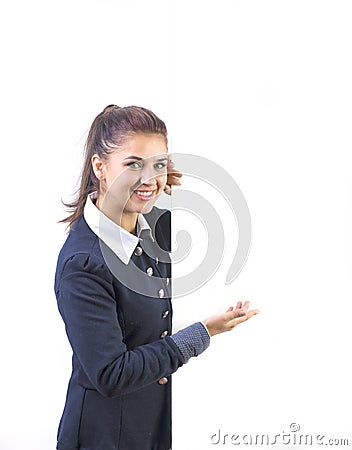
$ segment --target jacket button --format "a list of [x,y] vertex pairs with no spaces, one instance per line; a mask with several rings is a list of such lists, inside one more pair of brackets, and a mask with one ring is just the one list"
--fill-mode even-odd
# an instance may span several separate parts
[[166,285],[169,285],[170,281],[170,279],[168,278],[166,278]]
[[140,256],[141,255],[143,251],[141,247],[137,246],[134,251],[134,253],[136,256]]
[[157,265],[159,261],[158,257],[155,257],[155,261]]
[[152,276],[153,274],[153,268],[152,267],[148,267],[146,271],[146,272],[148,276]]
[[161,290],[160,288],[158,292],[159,298],[163,298],[164,296],[164,289],[161,288]]
[[160,385],[164,385],[164,384],[168,383],[168,379],[165,377],[161,378],[158,382]]
[[169,310],[167,310],[162,313],[162,317],[163,319],[167,318],[169,314]]
[[165,331],[161,333],[160,337],[163,338],[167,336],[168,335],[168,331],[166,329]]

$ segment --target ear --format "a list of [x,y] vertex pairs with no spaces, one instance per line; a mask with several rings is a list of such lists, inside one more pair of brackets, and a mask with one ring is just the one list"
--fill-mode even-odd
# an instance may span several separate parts
[[103,160],[96,154],[94,154],[91,159],[92,166],[95,176],[101,181],[105,180],[105,164]]

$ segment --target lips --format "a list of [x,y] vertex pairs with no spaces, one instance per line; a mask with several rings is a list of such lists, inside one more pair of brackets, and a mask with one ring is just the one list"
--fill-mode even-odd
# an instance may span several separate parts
[[133,190],[133,195],[140,200],[145,201],[147,201],[154,197],[155,191],[151,190],[135,190],[134,192]]

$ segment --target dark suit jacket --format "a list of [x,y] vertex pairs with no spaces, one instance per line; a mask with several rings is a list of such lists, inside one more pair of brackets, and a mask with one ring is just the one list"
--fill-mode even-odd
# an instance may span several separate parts
[[[55,291],[59,308],[73,352],[73,366],[68,388],[66,402],[58,433],[58,450],[169,450],[171,446],[171,374],[183,364],[183,357],[171,337],[171,294],[165,278],[171,276],[171,263],[153,258],[161,251],[157,245],[166,250],[170,251],[170,212],[155,208],[145,216],[152,227],[157,222],[155,232],[156,242],[145,241],[147,249],[140,255],[134,254],[127,266],[94,234],[83,218],[76,220],[59,254],[55,279]],[[131,288],[131,280],[123,281],[131,272],[136,280],[136,289]],[[146,275],[147,268],[152,268],[154,277]],[[140,277],[135,274],[137,265]]]

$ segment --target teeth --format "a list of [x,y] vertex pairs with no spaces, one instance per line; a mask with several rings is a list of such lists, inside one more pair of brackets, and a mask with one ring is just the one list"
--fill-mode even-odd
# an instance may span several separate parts
[[142,191],[136,191],[137,195],[144,196],[144,197],[148,197],[152,195],[152,191],[146,191],[148,192]]

